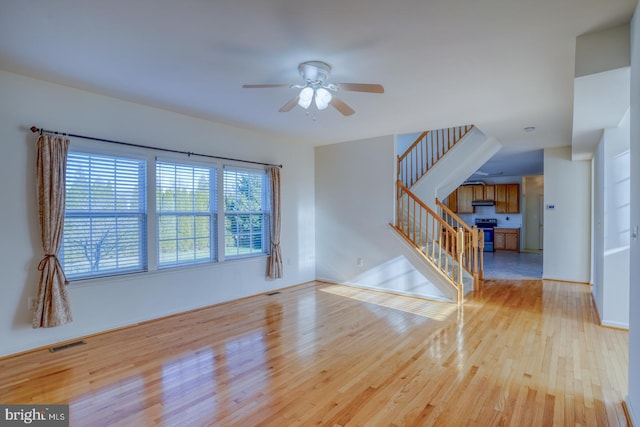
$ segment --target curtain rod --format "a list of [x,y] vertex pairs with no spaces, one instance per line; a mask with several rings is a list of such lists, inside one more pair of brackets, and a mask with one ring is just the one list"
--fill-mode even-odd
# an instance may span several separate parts
[[150,146],[138,144],[123,142],[112,140],[80,135],[48,130],[32,126],[30,129],[33,133],[40,132],[40,134],[44,133],[58,135],[66,136],[84,139],[102,142],[147,149],[186,155],[189,156],[195,156],[246,163],[282,168],[284,166],[267,163],[218,156],[184,151],[164,148]]

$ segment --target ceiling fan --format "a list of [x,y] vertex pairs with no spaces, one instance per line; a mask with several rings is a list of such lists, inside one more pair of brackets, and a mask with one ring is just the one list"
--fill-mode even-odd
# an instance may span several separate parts
[[384,93],[384,89],[382,85],[376,84],[352,83],[326,83],[331,71],[331,66],[325,62],[319,61],[308,61],[299,64],[298,69],[304,83],[300,84],[246,84],[241,87],[246,88],[274,88],[285,87],[298,89],[302,89],[298,94],[279,109],[280,112],[287,112],[297,105],[307,110],[314,100],[318,110],[324,110],[330,105],[346,116],[350,116],[356,112],[345,103],[333,95],[331,92],[344,91],[351,91],[373,93]]

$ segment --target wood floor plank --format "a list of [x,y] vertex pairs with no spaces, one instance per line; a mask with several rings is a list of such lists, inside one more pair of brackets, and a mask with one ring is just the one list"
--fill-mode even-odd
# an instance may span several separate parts
[[318,282],[283,289],[279,294],[255,296],[88,338],[86,344],[54,353],[39,351],[0,360],[0,402],[5,403],[69,403],[72,426],[309,426],[434,426],[624,426],[626,421],[621,403],[627,390],[628,332],[598,326],[588,285],[536,280],[488,280],[482,290],[470,295],[463,307],[449,304]]

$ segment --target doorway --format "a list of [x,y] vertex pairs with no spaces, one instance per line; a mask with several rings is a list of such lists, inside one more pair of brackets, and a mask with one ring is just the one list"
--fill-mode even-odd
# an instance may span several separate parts
[[544,216],[544,180],[543,176],[528,176],[523,178],[524,196],[524,210],[523,214],[524,232],[524,240],[522,250],[525,252],[541,252],[543,248]]
[[543,175],[522,177],[522,189],[521,210],[522,216],[520,252],[501,251],[484,254],[484,271],[486,279],[541,279],[543,275],[543,259],[544,195],[544,182]]

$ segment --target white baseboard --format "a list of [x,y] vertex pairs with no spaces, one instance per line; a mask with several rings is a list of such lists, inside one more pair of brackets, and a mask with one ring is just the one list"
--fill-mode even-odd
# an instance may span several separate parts
[[640,420],[637,415],[630,403],[629,398],[628,396],[627,396],[624,403],[626,408],[626,412],[629,417],[631,422],[631,426],[630,427],[636,426],[640,426]]
[[629,330],[629,324],[627,323],[603,320],[601,323],[602,326],[618,329]]

